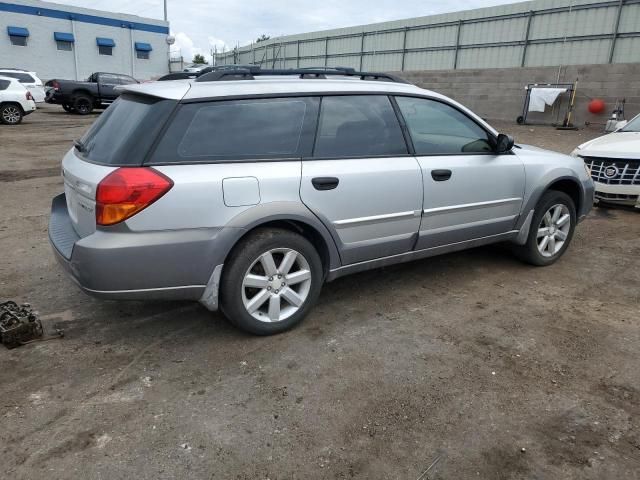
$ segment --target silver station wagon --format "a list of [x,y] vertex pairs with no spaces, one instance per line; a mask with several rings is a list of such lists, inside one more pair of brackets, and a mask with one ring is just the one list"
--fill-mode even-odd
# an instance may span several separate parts
[[255,334],[272,334],[291,328],[305,317],[319,297],[322,284],[347,274],[497,242],[512,242],[519,257],[540,267],[555,262],[569,247],[576,225],[592,208],[594,187],[582,159],[517,144],[457,102],[388,75],[341,69],[254,71],[247,69],[208,73],[193,80],[159,82],[122,86],[122,94],[63,158],[64,192],[53,199],[49,236],[59,262],[85,293],[109,299],[195,299],[212,311],[219,308],[236,326]]

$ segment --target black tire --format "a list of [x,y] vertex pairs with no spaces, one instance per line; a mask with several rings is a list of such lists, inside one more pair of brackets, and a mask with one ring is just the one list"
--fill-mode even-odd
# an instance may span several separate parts
[[83,94],[77,94],[73,99],[73,108],[75,112],[81,115],[87,115],[92,112],[94,107],[94,103],[93,98],[87,95]]
[[[537,266],[545,266],[553,264],[565,253],[571,242],[575,229],[576,223],[576,210],[575,205],[570,196],[565,193],[553,190],[548,190],[542,197],[535,208],[532,222],[526,244],[516,248],[516,252],[520,259],[530,264]],[[538,242],[538,232],[540,228],[546,228],[542,224],[544,216],[550,209],[557,205],[563,205],[568,210],[570,225],[563,244],[556,253],[545,256],[540,250]],[[554,227],[556,232],[559,229]]]
[[522,125],[524,124],[524,117],[522,116],[518,116],[516,120],[517,124]]
[[16,125],[20,124],[24,116],[23,110],[19,104],[11,103],[8,103],[0,105],[0,123],[7,125]]
[[[324,277],[321,259],[313,245],[303,236],[288,230],[276,228],[263,228],[255,231],[237,245],[225,263],[221,282],[220,295],[221,310],[229,321],[241,329],[256,335],[269,335],[283,332],[297,325],[309,312],[319,295]],[[261,268],[262,264],[257,263],[263,254],[278,249],[290,249],[300,254],[308,265],[310,273],[310,286],[307,282],[308,292],[305,299],[293,314],[281,320],[272,322],[256,319],[245,307],[243,298],[245,294],[244,279],[251,268]],[[277,290],[266,293],[265,287],[255,288],[255,295],[264,291],[267,299],[261,308],[266,308]],[[290,309],[293,308],[293,304],[289,304],[281,294],[282,299],[277,300],[278,304]],[[267,320],[269,314],[256,311],[255,315],[262,316]],[[274,253],[274,259],[278,266],[278,253]],[[281,282],[273,275],[274,282]],[[247,296],[250,301],[254,296]]]
[[66,112],[70,113],[74,113],[75,111],[75,110],[71,105],[67,104],[63,104],[62,107]]

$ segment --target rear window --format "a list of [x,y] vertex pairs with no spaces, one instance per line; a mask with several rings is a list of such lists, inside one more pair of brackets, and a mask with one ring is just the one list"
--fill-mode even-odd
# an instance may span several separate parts
[[110,106],[104,111],[84,136],[80,139],[81,147],[80,156],[92,162],[106,165],[121,166],[142,164],[154,140],[175,106],[175,101],[131,94],[123,94]]
[[36,81],[32,76],[26,73],[16,72],[0,72],[0,76],[3,76],[17,79],[20,83],[35,83]]
[[277,98],[275,99],[253,99],[187,104],[183,105],[177,113],[153,156],[153,163],[187,163],[265,159],[299,158],[310,153],[314,131],[313,126],[317,110],[317,98]]

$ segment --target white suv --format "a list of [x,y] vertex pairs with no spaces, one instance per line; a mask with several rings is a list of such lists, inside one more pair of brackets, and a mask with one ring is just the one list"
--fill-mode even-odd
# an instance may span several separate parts
[[37,75],[35,72],[17,69],[4,69],[0,68],[0,76],[13,78],[23,85],[26,89],[30,91],[36,103],[41,103],[45,101],[45,91],[42,80]]
[[32,94],[15,78],[0,76],[0,123],[8,125],[15,125],[20,123],[23,117],[35,111],[36,107]]

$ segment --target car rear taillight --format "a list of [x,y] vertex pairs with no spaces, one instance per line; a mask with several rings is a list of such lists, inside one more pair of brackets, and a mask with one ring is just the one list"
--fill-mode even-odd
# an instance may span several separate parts
[[116,224],[136,214],[156,201],[172,188],[173,181],[161,173],[151,168],[139,167],[123,167],[114,171],[104,178],[98,185],[96,195],[96,224],[105,226]]
[[33,96],[32,95],[29,91],[27,91],[25,97],[26,95],[26,100],[34,100]]

